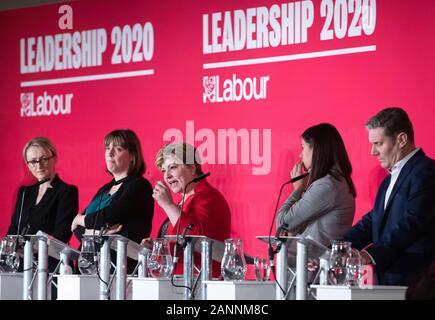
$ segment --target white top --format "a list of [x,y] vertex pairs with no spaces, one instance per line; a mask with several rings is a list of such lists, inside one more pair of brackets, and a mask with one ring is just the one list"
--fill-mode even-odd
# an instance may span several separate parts
[[390,183],[387,189],[385,199],[384,205],[384,209],[386,208],[388,201],[394,186],[402,169],[411,157],[417,153],[420,149],[421,148],[417,148],[414,150],[402,159],[395,164],[393,166],[389,171],[391,175],[391,178]]

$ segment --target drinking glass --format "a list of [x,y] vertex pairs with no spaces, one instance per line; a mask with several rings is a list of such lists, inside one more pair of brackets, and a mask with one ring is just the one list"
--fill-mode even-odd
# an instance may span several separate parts
[[255,275],[257,281],[268,281],[270,276],[270,272],[271,268],[269,260],[265,258],[262,258],[258,256],[257,255],[254,259],[254,263]]

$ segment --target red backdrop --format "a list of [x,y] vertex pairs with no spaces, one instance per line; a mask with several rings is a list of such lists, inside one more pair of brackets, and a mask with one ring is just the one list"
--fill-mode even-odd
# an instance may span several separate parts
[[[309,126],[323,122],[333,123],[342,134],[354,168],[353,177],[358,191],[356,221],[371,208],[377,187],[385,174],[371,155],[364,122],[383,107],[402,106],[407,110],[415,127],[417,144],[430,156],[435,157],[433,106],[435,100],[434,61],[435,40],[432,19],[435,2],[426,0],[416,2],[379,0],[319,0],[296,2],[264,1],[175,1],[153,2],[136,1],[95,0],[69,2],[72,17],[59,12],[60,4],[0,13],[0,134],[3,139],[1,157],[0,236],[6,233],[19,185],[31,182],[21,157],[22,147],[30,137],[42,135],[51,138],[59,150],[58,171],[64,180],[79,187],[80,210],[84,209],[98,188],[111,178],[105,173],[103,138],[112,129],[131,128],[140,136],[148,168],[146,173],[157,179],[163,178],[153,164],[155,154],[167,139],[183,138],[200,148],[206,161],[204,171],[212,173],[209,179],[227,198],[232,212],[232,235],[245,240],[245,250],[251,254],[265,254],[266,247],[253,237],[268,233],[280,185],[289,178],[289,172],[300,152],[300,134]],[[157,206],[151,235],[155,236],[164,217],[164,213]],[[63,22],[73,22],[72,29],[63,29]],[[281,201],[292,191],[288,186]]]

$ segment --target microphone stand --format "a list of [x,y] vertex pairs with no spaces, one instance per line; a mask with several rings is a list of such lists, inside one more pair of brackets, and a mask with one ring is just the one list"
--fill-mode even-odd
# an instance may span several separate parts
[[[291,180],[286,182],[281,186],[276,205],[273,218],[270,227],[268,241],[268,251],[271,268],[272,271],[275,277],[275,274],[274,255],[280,250],[274,250],[272,245],[271,240],[272,229],[275,221],[279,203],[282,193],[283,190],[285,186],[291,183]],[[275,238],[277,241],[282,227],[278,227],[276,233]]]
[[[175,268],[178,262],[178,248],[180,244],[179,234],[182,218],[182,214],[185,201],[186,191],[187,193],[187,187],[191,184],[199,181],[209,176],[210,174],[211,173],[207,173],[199,176],[195,178],[186,184],[186,185],[183,192],[182,200],[180,208],[180,214],[176,235],[176,242],[174,248],[174,258],[173,273],[175,272]],[[190,229],[193,227],[192,224]]]
[[[107,282],[101,278],[99,264],[98,259],[96,259],[98,250],[100,250],[106,240],[108,241],[108,239],[103,238],[104,233],[110,228],[109,224],[105,222],[104,215],[103,218],[103,224],[99,231],[98,240],[96,242],[96,227],[99,217],[102,212],[104,208],[101,208],[101,204],[104,193],[111,189],[114,185],[119,184],[126,180],[128,176],[116,181],[114,178],[105,189],[104,187],[100,194],[99,200],[93,227],[93,235],[94,261],[97,261],[96,266],[96,272],[98,277],[101,282],[105,284],[107,293],[110,300],[110,289],[109,284],[111,281]],[[111,257],[109,254],[109,258],[111,262]],[[109,275],[110,273],[110,265],[109,267]],[[98,244],[98,249],[97,247]]]
[[[22,229],[21,230],[21,225],[23,216],[24,204],[26,193],[26,188],[28,187],[23,187],[23,190],[21,200],[19,218],[17,230],[17,233],[16,246],[18,243],[19,247],[23,246],[24,242],[24,238],[23,236],[29,232],[30,228],[30,226],[28,222],[28,216],[27,219],[27,226]],[[50,178],[46,178],[30,186],[33,187],[38,187],[42,184],[48,181],[50,181]]]
[[21,200],[20,211],[19,215],[19,219],[17,231],[17,235],[19,236],[21,235],[20,232],[22,216],[24,202],[26,191],[25,186],[23,189]]
[[[24,203],[26,192],[26,187],[24,187],[23,190],[22,194],[21,201],[20,209],[18,226],[17,231],[17,235],[20,236],[21,236],[20,230],[21,231],[22,231],[21,228],[22,215],[23,211]],[[40,181],[31,186],[34,187],[38,187],[42,184],[50,180],[50,178],[47,178]],[[27,229],[28,228],[24,229],[27,230]]]
[[185,247],[184,242],[184,238],[187,230],[192,230],[193,225],[189,224],[184,228],[181,237],[181,242],[180,239],[179,234],[182,218],[182,214],[185,201],[186,191],[187,193],[187,187],[191,184],[199,181],[208,177],[211,173],[205,173],[195,178],[188,182],[184,188],[180,210],[180,215],[176,235],[176,241],[174,246],[173,263],[173,268],[171,278],[171,282],[172,286],[177,287],[181,287],[189,289],[192,293],[192,289],[189,287],[177,285],[174,282],[174,277],[179,258],[178,255],[179,246]]
[[[309,174],[308,172],[293,178],[286,182],[282,184],[279,193],[271,225],[270,226],[268,240],[268,252],[270,263],[271,269],[275,279],[276,283],[284,294],[285,293],[281,286],[278,282],[276,278],[276,272],[275,268],[274,259],[275,254],[279,252],[281,248],[281,243],[277,244],[276,249],[273,249],[272,245],[271,240],[272,229],[275,222],[276,217],[279,203],[284,187],[289,184],[300,180],[308,176]],[[275,241],[278,242],[280,233],[284,230],[286,230],[286,224],[284,224],[276,229]]]

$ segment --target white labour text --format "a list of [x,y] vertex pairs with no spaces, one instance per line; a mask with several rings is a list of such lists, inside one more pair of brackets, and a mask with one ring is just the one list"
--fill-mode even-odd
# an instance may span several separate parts
[[264,6],[255,8],[241,9],[233,11],[218,12],[203,15],[203,54],[207,54],[269,47],[276,47],[280,45],[289,45],[293,44],[304,43],[308,41],[308,29],[313,25],[314,17],[314,6],[312,1],[298,1],[294,2],[279,4],[274,4],[268,8]]
[[68,33],[25,38],[20,39],[20,70],[21,74],[52,71],[59,70],[78,69],[84,67],[101,66],[103,59],[102,57],[107,47],[107,34],[104,28],[82,31],[77,31],[72,34]]

